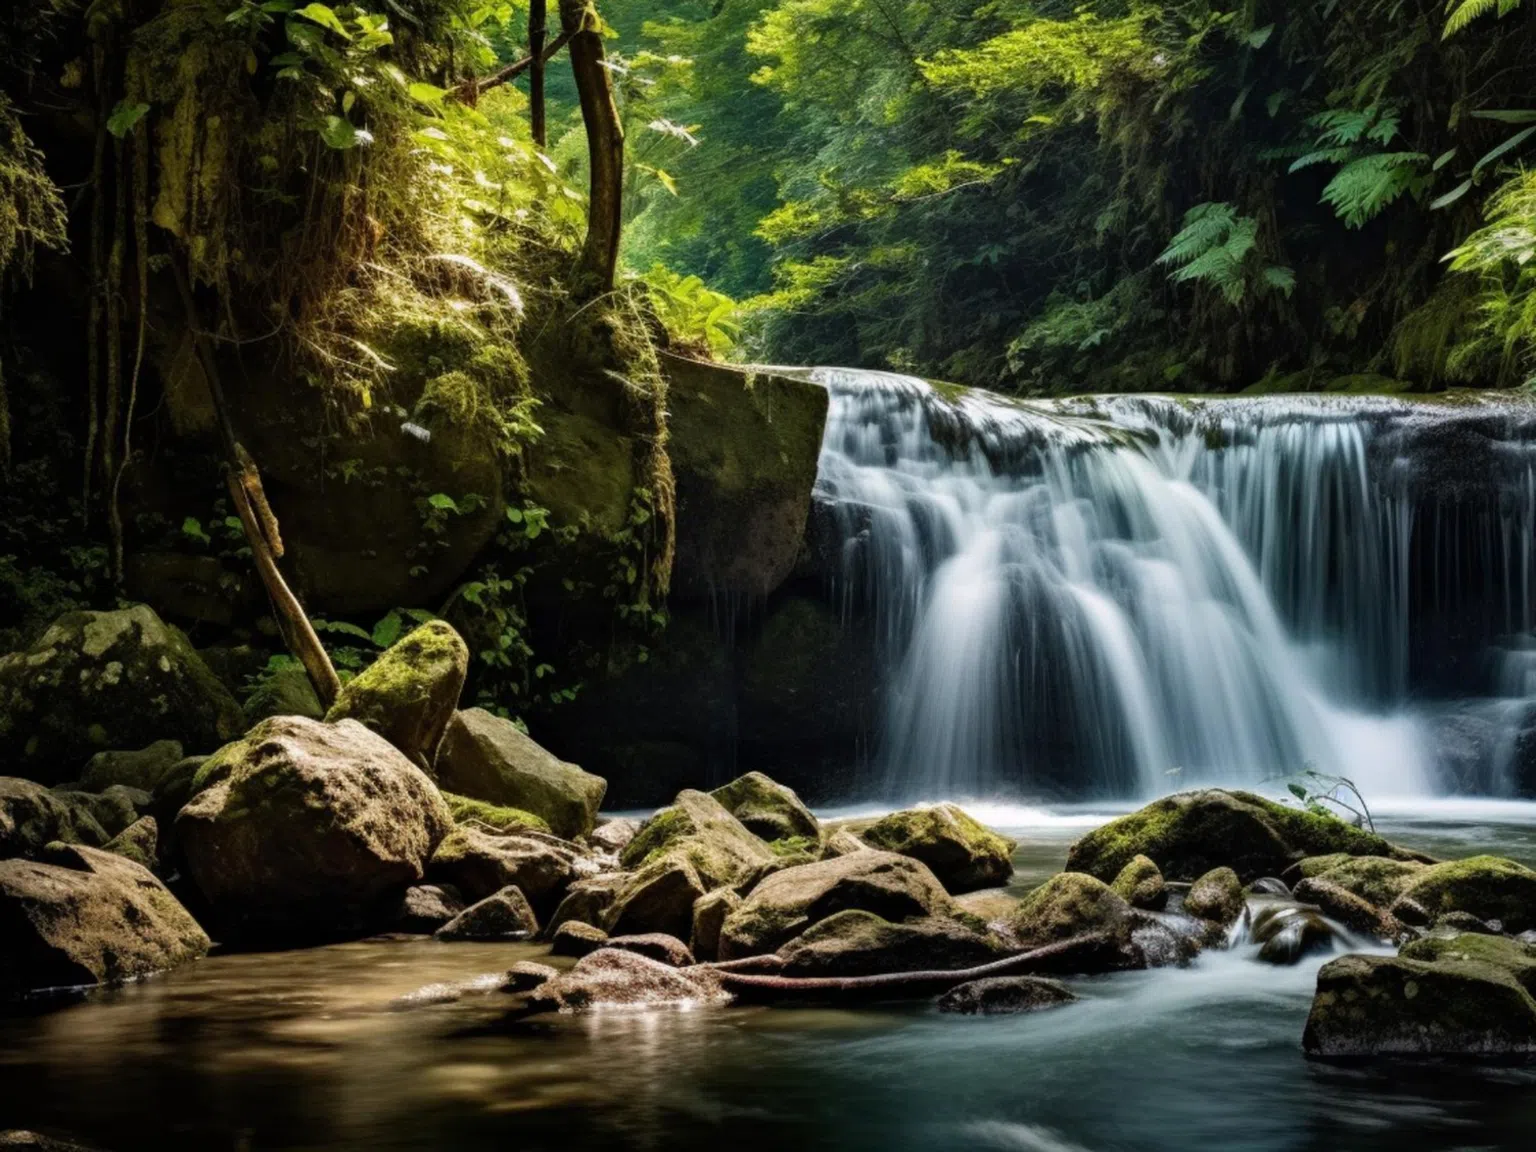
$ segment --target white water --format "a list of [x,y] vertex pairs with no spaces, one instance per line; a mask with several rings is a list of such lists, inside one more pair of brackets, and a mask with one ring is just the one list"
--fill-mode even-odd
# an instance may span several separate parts
[[[871,612],[889,672],[880,756],[890,797],[1074,794],[1135,799],[1203,782],[1257,785],[1310,768],[1351,777],[1367,795],[1423,795],[1435,782],[1423,728],[1408,707],[1409,559],[1415,508],[1373,479],[1367,467],[1374,426],[1370,400],[1344,407],[1316,401],[1215,406],[1196,421],[1175,401],[1150,399],[1051,404],[1011,403],[976,392],[945,402],[920,380],[880,373],[819,370],[832,398],[817,487],[838,521],[844,603]],[[1504,515],[1501,553],[1482,558],[1505,575],[1506,627],[1530,633],[1530,518],[1527,500]],[[1536,645],[1508,647],[1502,678],[1511,697],[1536,695]]]

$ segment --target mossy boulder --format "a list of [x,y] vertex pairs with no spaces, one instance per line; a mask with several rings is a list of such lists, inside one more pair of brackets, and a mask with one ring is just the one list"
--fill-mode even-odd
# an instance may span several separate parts
[[613,934],[640,934],[661,933],[681,937],[691,934],[694,905],[707,891],[693,865],[683,855],[663,855],[635,873],[619,891],[608,913],[606,926]]
[[568,838],[592,833],[606,789],[606,781],[554,756],[510,722],[477,707],[454,714],[436,758],[436,774],[442,788],[472,798],[534,813],[557,835]]
[[268,719],[208,759],[193,781],[193,797],[176,817],[175,828],[190,874],[227,934],[259,942],[344,935],[376,926],[405,889],[421,880],[434,850],[453,827],[451,814],[434,784],[395,747],[353,719],[328,725],[294,716]]
[[763,773],[753,771],[709,793],[751,832],[765,841],[803,840],[818,841],[820,834],[819,824],[809,809],[792,790],[777,783]]
[[453,885],[468,899],[475,902],[508,886],[518,886],[539,914],[546,915],[557,906],[571,883],[581,874],[585,860],[580,848],[553,837],[529,831],[498,834],[460,825],[445,836],[431,857],[426,873],[433,882]]
[[927,866],[910,858],[873,849],[777,871],[757,884],[739,907],[726,918],[719,936],[719,956],[723,960],[776,951],[815,924],[846,909],[866,910],[894,923],[912,918],[954,915],[957,906]]
[[431,771],[448,724],[454,715],[467,673],[469,654],[462,637],[445,621],[432,621],[413,630],[345,686],[327,714],[328,723],[351,718],[380,734],[421,768]]
[[435,934],[438,939],[453,941],[468,941],[529,938],[538,932],[538,922],[528,900],[516,886],[509,886],[471,905],[437,930]]
[[1398,908],[1406,901],[1428,912],[1431,920],[1452,912],[1467,913],[1485,922],[1498,922],[1504,931],[1518,934],[1536,927],[1536,872],[1505,858],[1483,855],[1434,865],[1415,874],[1399,896]]
[[1294,890],[1295,899],[1316,907],[1325,915],[1342,924],[1350,931],[1382,940],[1396,939],[1402,929],[1390,913],[1324,876],[1303,879]]
[[481,825],[492,831],[501,832],[525,829],[546,833],[551,831],[547,823],[539,816],[520,809],[502,806],[444,791],[442,795],[456,823],[461,824]]
[[296,662],[287,662],[261,675],[256,685],[245,698],[242,708],[246,723],[252,726],[264,719],[279,715],[295,715],[313,719],[322,719],[326,712],[304,667]]
[[679,969],[633,952],[605,947],[586,955],[570,970],[543,983],[529,996],[530,1011],[584,1012],[604,1008],[690,1007],[709,1004],[723,1004],[729,1001],[718,975],[705,967]]
[[1210,871],[1196,880],[1186,895],[1183,904],[1183,909],[1187,914],[1213,923],[1225,928],[1235,922],[1244,913],[1245,901],[1242,885],[1232,868],[1222,867]]
[[953,803],[945,803],[888,814],[863,830],[859,838],[872,847],[908,856],[924,862],[952,894],[1002,885],[1013,874],[1011,856],[1017,844],[985,827]]
[[1380,908],[1388,908],[1427,865],[1416,861],[1374,856],[1351,856],[1339,853],[1325,856],[1305,858],[1295,868],[1302,879],[1323,879]]
[[0,777],[0,858],[35,857],[51,842],[82,843],[99,848],[110,836],[89,811],[35,782],[11,777]]
[[152,816],[144,816],[120,832],[104,845],[104,850],[118,854],[152,871],[158,867],[158,824]]
[[1531,995],[1536,996],[1536,945],[1508,937],[1468,932],[1445,935],[1437,933],[1406,943],[1399,952],[1400,958],[1428,963],[1447,962],[1484,964],[1507,971]]
[[695,870],[706,891],[742,884],[776,864],[774,853],[765,842],[753,834],[714,797],[696,790],[683,790],[671,805],[654,814],[620,853],[620,862],[626,869],[638,870],[666,856],[677,856],[687,860]]
[[1243,883],[1280,873],[1304,857],[1334,854],[1419,859],[1378,836],[1337,819],[1292,808],[1248,792],[1209,789],[1172,795],[1092,831],[1072,845],[1065,867],[1111,882],[1138,854],[1153,860],[1168,880],[1192,881],[1215,867],[1231,867]]
[[854,976],[906,971],[953,970],[968,968],[1000,958],[1010,951],[1001,940],[948,917],[914,919],[896,924],[863,909],[848,909],[820,921],[781,949],[785,976],[822,977]]
[[56,796],[80,812],[89,814],[109,836],[115,836],[152,808],[152,797],[150,793],[122,785],[113,785],[99,793],[57,788],[53,789]]
[[180,631],[164,623],[147,605],[137,606],[108,612],[72,612],[60,617],[29,650],[0,657],[0,757],[28,778],[50,783],[73,778],[87,759],[98,751],[117,748],[141,748],[159,739],[173,739],[196,751],[210,750],[239,734],[243,727],[240,708]]
[[1470,1057],[1526,1061],[1536,1054],[1536,1001],[1508,969],[1476,960],[1444,959],[1432,962],[1396,957],[1349,955],[1329,962],[1319,972],[1316,991],[1303,1036],[1303,1047],[1308,1056],[1321,1058],[1396,1057]]
[[1076,1001],[1080,998],[1064,985],[1054,980],[1031,976],[1002,976],[968,982],[948,991],[938,999],[937,1006],[940,1012],[970,1015],[1008,1015],[1039,1011],[1062,1006]]
[[93,756],[87,764],[81,782],[85,791],[102,792],[115,785],[121,785],[151,793],[161,778],[185,757],[181,742],[164,739],[137,751],[104,751]]
[[1131,907],[1123,898],[1101,881],[1084,873],[1064,872],[1053,876],[1025,897],[1006,925],[1024,946],[1036,947],[1090,934],[1101,934],[1114,938],[1126,936],[1130,929]]
[[1157,911],[1165,908],[1168,895],[1164,878],[1156,863],[1144,855],[1136,855],[1116,876],[1110,887],[1134,908]]
[[204,955],[211,945],[208,936],[175,897],[145,868],[121,856],[85,846],[58,845],[49,850],[47,861],[0,860],[0,999],[13,999],[39,991],[121,981],[171,968]]

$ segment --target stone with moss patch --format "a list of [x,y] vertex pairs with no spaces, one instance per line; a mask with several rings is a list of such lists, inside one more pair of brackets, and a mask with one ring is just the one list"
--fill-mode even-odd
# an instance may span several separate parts
[[110,837],[88,809],[71,803],[67,797],[57,795],[36,782],[10,777],[0,777],[0,858],[19,857],[36,857],[51,842],[83,843],[99,847]]
[[1536,927],[1536,872],[1505,858],[1482,855],[1466,859],[1441,863],[1416,872],[1399,897],[1399,903],[1410,902],[1428,913],[1431,919],[1453,912],[1465,912],[1485,922],[1499,922],[1506,932],[1520,933]]
[[1218,924],[1224,928],[1235,922],[1243,914],[1245,903],[1242,885],[1234,871],[1226,866],[1209,871],[1196,880],[1184,898],[1183,909],[1187,914]]
[[445,621],[432,621],[412,631],[345,686],[327,714],[327,722],[354,719],[383,736],[420,767],[430,772],[467,676],[469,652],[461,636]]
[[144,816],[120,832],[104,845],[104,850],[118,854],[152,871],[158,867],[158,824],[152,816]]
[[953,803],[945,803],[888,814],[863,830],[860,838],[872,847],[912,857],[926,864],[952,894],[1002,885],[1013,874],[1011,856],[1017,844],[985,827]]
[[691,864],[707,891],[724,886],[738,886],[776,864],[775,855],[766,843],[753,834],[711,795],[689,789],[678,794],[672,806],[660,810],[645,823],[619,856],[626,869],[638,870],[666,856],[681,856]]
[[495,831],[502,832],[523,828],[546,833],[551,831],[547,823],[540,817],[520,809],[497,805],[444,791],[442,795],[456,823],[482,825]]
[[1130,905],[1107,885],[1093,877],[1082,873],[1064,872],[1053,876],[1025,897],[1006,924],[1009,930],[1026,946],[1041,946],[1089,934],[1104,934],[1117,938],[1128,932],[1131,912]]
[[816,818],[792,790],[777,783],[763,773],[754,770],[709,794],[751,832],[766,841],[804,844],[819,841],[820,829]]
[[826,977],[860,976],[902,971],[959,970],[982,964],[1005,956],[1009,950],[1000,938],[948,917],[930,917],[894,923],[863,909],[848,909],[818,922],[782,949],[785,976]]
[[1322,878],[1379,908],[1388,909],[1426,865],[1415,861],[1373,856],[1351,856],[1342,852],[1329,855],[1302,859],[1296,869],[1304,879]]
[[1136,855],[1116,876],[1110,887],[1134,908],[1157,911],[1163,909],[1167,902],[1167,889],[1162,873],[1151,859],[1143,855]]
[[1508,937],[1469,932],[1445,935],[1435,933],[1404,944],[1398,955],[1404,959],[1432,963],[1442,961],[1485,964],[1508,971],[1531,995],[1536,996],[1536,945]]

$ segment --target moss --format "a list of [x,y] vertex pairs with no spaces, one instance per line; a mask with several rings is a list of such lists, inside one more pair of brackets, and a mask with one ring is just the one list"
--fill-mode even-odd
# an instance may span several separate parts
[[1536,947],[1512,938],[1475,933],[1460,933],[1448,936],[1432,935],[1412,941],[1400,949],[1399,956],[1405,959],[1431,963],[1444,961],[1483,964],[1506,970],[1529,992],[1536,996]]
[[1016,846],[1013,841],[990,830],[955,805],[949,803],[891,813],[861,831],[860,837],[871,846],[914,858],[928,865],[951,892],[959,892],[1002,884],[1012,872],[1011,855]]
[[1536,927],[1536,872],[1507,859],[1488,855],[1437,864],[1419,871],[1402,891],[1402,898],[1413,902],[1427,911],[1432,918],[1452,912],[1467,912],[1483,921],[1499,921],[1506,932],[1519,933]]
[[1065,872],[1053,876],[1024,899],[1009,921],[1009,927],[1020,940],[1028,944],[1045,944],[1096,931],[1119,931],[1126,923],[1131,909],[1126,901],[1099,880],[1081,873]]
[[1155,862],[1143,855],[1137,855],[1117,875],[1111,885],[1112,890],[1133,907],[1159,911],[1166,903],[1167,893],[1164,879]]
[[498,831],[505,831],[515,828],[525,828],[546,833],[551,832],[548,823],[538,816],[516,808],[501,806],[443,791],[443,797],[449,808],[455,822],[461,824],[473,821],[485,824]]
[[1426,866],[1419,863],[1372,856],[1350,856],[1346,854],[1332,854],[1327,856],[1311,857],[1300,862],[1299,869],[1304,877],[1324,879],[1381,908],[1387,908]]
[[621,865],[630,870],[646,867],[675,854],[685,860],[696,870],[707,891],[724,886],[735,886],[777,860],[767,844],[752,834],[711,796],[697,791],[686,790],[678,795],[673,805],[660,811],[644,824],[620,855]]
[[620,853],[620,862],[627,870],[638,870],[658,859],[668,851],[678,839],[694,832],[693,822],[683,810],[676,808],[664,808],[648,820]]
[[711,793],[716,800],[755,834],[766,840],[775,841],[788,839],[818,841],[820,828],[816,819],[793,791],[777,783],[761,772],[750,772]]
[[802,856],[819,857],[820,839],[801,836],[783,838],[767,842],[770,849],[778,857]]
[[413,630],[345,686],[326,716],[327,723],[352,718],[382,735],[424,769],[429,770],[456,706],[468,671],[469,653],[464,641],[448,622],[435,619]]

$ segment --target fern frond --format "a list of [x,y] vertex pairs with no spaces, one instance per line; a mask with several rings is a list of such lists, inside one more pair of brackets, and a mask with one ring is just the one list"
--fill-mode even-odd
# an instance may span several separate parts
[[1210,202],[1194,206],[1185,215],[1181,231],[1174,236],[1156,262],[1182,268],[1212,248],[1224,243],[1237,218],[1233,205],[1223,202]]
[[1424,153],[1396,152],[1366,155],[1342,167],[1322,192],[1321,201],[1331,205],[1348,227],[1359,228],[1407,192],[1423,186],[1425,180],[1422,170],[1430,161]]
[[1519,6],[1521,0],[1459,0],[1451,0],[1449,14],[1443,34],[1444,38],[1449,38],[1463,30],[1473,22],[1497,8],[1500,17]]

